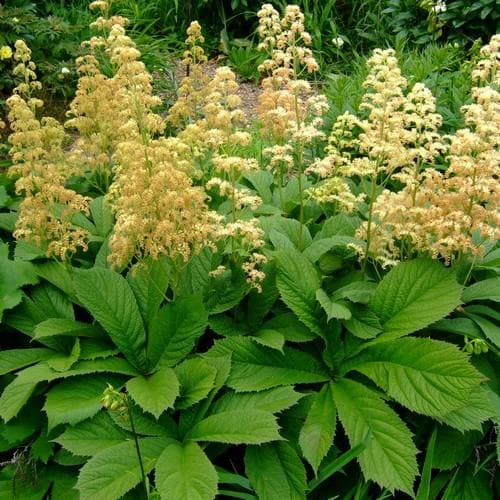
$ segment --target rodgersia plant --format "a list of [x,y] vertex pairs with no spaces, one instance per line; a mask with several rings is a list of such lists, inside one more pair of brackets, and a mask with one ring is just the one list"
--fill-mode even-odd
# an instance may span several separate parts
[[259,13],[263,48],[269,51],[258,125],[250,128],[240,105],[235,74],[223,67],[202,86],[201,26],[189,27],[186,59],[191,71],[165,121],[156,111],[157,97],[123,18],[110,16],[106,1],[92,2],[102,15],[93,24],[99,33],[85,45],[87,52],[76,63],[81,76],[65,127],[53,119],[38,119],[41,103],[35,96],[39,86],[26,44],[18,43],[20,87],[11,100],[12,173],[21,196],[0,219],[3,228],[17,218],[13,241],[0,244],[0,314],[6,334],[1,341],[0,445],[7,456],[0,472],[0,491],[10,498],[107,499],[150,497],[181,500],[240,497],[261,499],[401,496],[456,498],[470,490],[479,498],[493,498],[498,418],[498,299],[498,202],[494,184],[498,177],[498,39],[493,37],[473,71],[473,103],[464,108],[467,127],[446,138],[440,134],[441,119],[430,91],[419,82],[409,89],[392,50],[377,50],[371,59],[361,110],[339,116],[328,135],[320,126],[326,102],[303,77],[316,67],[299,8],[290,5],[282,17],[268,4]]

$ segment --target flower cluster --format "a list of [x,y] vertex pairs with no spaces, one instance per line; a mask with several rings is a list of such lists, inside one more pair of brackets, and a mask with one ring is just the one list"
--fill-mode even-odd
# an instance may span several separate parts
[[[499,154],[500,94],[489,82],[493,82],[500,63],[491,57],[499,43],[495,36],[491,43],[480,52],[486,57],[477,63],[472,75],[484,85],[472,89],[473,104],[463,107],[467,128],[456,131],[446,146],[438,130],[442,119],[435,111],[434,100],[428,89],[418,83],[406,97],[403,142],[407,152],[408,164],[392,176],[404,184],[399,192],[384,190],[373,203],[372,223],[366,222],[357,233],[370,242],[370,254],[384,265],[391,265],[403,258],[420,252],[449,262],[462,256],[482,255],[485,242],[498,239],[500,222],[498,185],[500,158]],[[444,173],[433,166],[440,155],[444,155],[448,166]]]
[[182,63],[186,66],[186,75],[183,79],[179,87],[177,100],[169,110],[167,118],[167,122],[178,128],[182,128],[199,119],[204,105],[207,92],[207,86],[209,82],[209,78],[203,70],[202,64],[208,60],[201,45],[205,41],[201,31],[201,27],[197,21],[193,21],[187,29],[186,49]]
[[41,100],[33,97],[32,93],[41,87],[35,72],[36,67],[31,60],[31,52],[23,41],[19,40],[15,43],[16,51],[13,58],[18,62],[14,70],[15,75],[21,78],[21,83],[15,88],[14,93],[7,101],[9,112],[8,116],[12,133],[9,138],[12,147],[10,151],[13,162],[8,174],[16,178],[16,192],[24,197],[19,209],[14,236],[31,242],[40,247],[45,249],[47,256],[54,256],[62,260],[67,259],[79,249],[87,250],[88,232],[74,224],[73,218],[76,214],[89,212],[88,199],[65,187],[66,182],[72,172],[66,161],[64,147],[66,139],[64,128],[53,118],[38,118],[36,112],[44,104]]

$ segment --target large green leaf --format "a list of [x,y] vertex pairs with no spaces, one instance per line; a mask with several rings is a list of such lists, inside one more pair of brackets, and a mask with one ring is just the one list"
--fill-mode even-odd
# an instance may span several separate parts
[[150,325],[149,338],[147,351],[151,367],[156,365],[165,366],[173,366],[186,357],[192,350],[198,338],[203,334],[208,322],[208,316],[200,296],[194,295],[185,297],[180,297],[163,307]]
[[352,448],[363,441],[366,435],[371,431],[371,438],[365,450],[359,455],[358,459],[365,479],[374,481],[391,491],[400,490],[411,495],[413,491],[413,483],[418,472],[416,457],[417,451],[410,432],[404,423],[398,416],[376,393],[357,382],[346,379],[341,379],[331,385],[340,420],[347,434]]
[[175,374],[180,384],[180,393],[179,398],[176,404],[176,408],[182,409],[186,409],[205,398],[214,387],[217,374],[217,369],[209,364],[204,358],[193,358],[185,361],[175,368]]
[[18,373],[16,377],[4,390],[0,399],[0,416],[6,421],[16,416],[20,410],[28,400],[39,382],[50,381],[80,375],[103,372],[117,373],[134,376],[138,374],[126,360],[118,358],[107,358],[107,359],[88,361],[82,361],[75,364],[70,370],[62,372],[54,370],[46,364],[42,363],[26,368]]
[[486,386],[483,385],[473,390],[466,402],[460,407],[440,417],[437,417],[438,420],[462,432],[470,430],[482,430],[483,423],[493,417],[496,412],[494,403],[498,404],[500,400],[499,396]]
[[22,294],[21,287],[28,284],[34,284],[38,282],[38,277],[32,264],[21,260],[9,260],[9,249],[8,244],[0,241],[0,322],[2,318],[3,311],[14,307],[22,301]]
[[[76,487],[80,492],[80,500],[117,500],[139,483],[141,479],[141,472],[134,441],[130,440],[104,449],[92,457],[81,469]],[[144,469],[146,473],[152,470],[158,458],[169,441],[168,439],[155,437],[148,437],[138,439]]]
[[126,383],[126,387],[129,394],[135,401],[140,406],[146,411],[152,414],[157,418],[168,408],[172,408],[175,400],[179,394],[179,382],[174,371],[170,368],[161,368],[159,371],[148,377],[140,376],[131,379]]
[[168,285],[171,271],[169,263],[166,257],[155,260],[147,260],[139,265],[131,269],[127,276],[127,280],[133,292],[145,325],[149,325],[157,313],[161,304],[164,300]]
[[451,343],[422,338],[404,338],[372,346],[366,349],[356,358],[345,364],[345,372],[353,369],[364,374],[372,380],[392,397],[411,410],[430,416],[442,416],[464,405],[468,400],[472,390],[479,386],[484,378],[470,363],[466,354]]
[[379,284],[370,303],[370,308],[382,319],[384,332],[381,336],[384,340],[398,338],[421,329],[436,321],[441,319],[460,304],[461,286],[456,282],[453,271],[445,268],[435,260],[422,258],[401,263],[392,269]]
[[297,392],[290,386],[284,387],[278,387],[254,393],[239,393],[229,392],[225,394],[211,407],[211,413],[218,413],[226,411],[254,409],[268,411],[274,413],[282,411],[296,404],[304,395]]
[[113,341],[133,365],[140,370],[146,370],[145,339],[145,331],[137,303],[130,287],[125,279],[117,273],[103,268],[93,268],[88,270],[78,272],[75,278],[74,285],[78,298],[81,302],[92,314],[108,333]]
[[61,335],[64,336],[93,337],[102,338],[104,334],[103,330],[98,325],[94,325],[65,318],[51,318],[41,322],[35,327],[34,332],[37,339],[48,337]]
[[329,376],[324,366],[313,357],[307,353],[285,347],[282,353],[257,344],[247,337],[231,337],[217,342],[211,350],[209,355],[218,356],[232,354],[232,369],[227,384],[238,392],[257,391],[283,385],[289,385],[297,383],[315,383],[329,380]]
[[92,418],[84,421],[74,426],[68,428],[54,440],[67,450],[75,455],[84,456],[92,456],[98,453],[102,450],[121,443],[131,438],[131,434],[114,424],[107,412],[101,411]]
[[491,300],[496,302],[500,302],[500,277],[496,277],[480,281],[464,289],[462,296],[463,302],[469,302],[477,300]]
[[0,352],[0,376],[10,372],[33,364],[39,361],[46,360],[54,354],[53,350],[42,348],[26,348],[22,349],[15,349],[5,350]]
[[215,468],[199,445],[193,442],[187,442],[183,444],[176,442],[172,442],[165,449],[157,461],[155,472],[155,483],[162,499],[175,500],[210,500],[214,498],[217,492],[217,485],[218,477]]
[[318,319],[317,309],[316,292],[320,287],[320,280],[317,272],[312,263],[298,251],[294,249],[285,249],[276,253],[278,268],[276,283],[282,299],[287,305],[308,328],[318,335],[323,335],[322,326]]
[[186,439],[197,441],[203,441],[238,444],[259,444],[282,439],[278,432],[279,428],[275,416],[271,413],[266,411],[253,409],[239,410],[227,411],[208,416],[196,424],[187,434]]
[[476,469],[475,463],[469,462],[458,468],[443,494],[442,500],[488,500],[494,498],[491,488],[491,476],[484,467]]
[[319,393],[314,395],[312,404],[307,414],[307,416],[299,436],[299,444],[305,458],[310,464],[316,474],[321,462],[333,444],[337,420],[336,413],[336,409],[331,389],[330,384],[325,384]]
[[306,480],[306,473],[303,465],[294,449],[287,443],[280,442],[267,444],[260,446],[251,446],[247,448],[245,455],[245,470],[260,500],[275,500],[279,499],[296,500],[305,500]]
[[101,399],[104,391],[108,383],[112,385],[120,385],[124,378],[113,375],[92,375],[61,381],[50,390],[47,394],[46,401],[43,409],[47,414],[49,430],[62,423],[68,423],[73,425],[97,414],[101,408]]
[[332,300],[324,290],[320,288],[316,292],[316,297],[321,306],[327,314],[327,320],[329,321],[333,318],[338,319],[342,319],[346,320],[350,319],[352,315],[350,310],[345,303],[332,301]]
[[440,470],[450,470],[463,463],[473,454],[475,447],[482,438],[484,433],[477,431],[461,432],[444,425],[437,428],[437,436],[433,460],[433,467]]

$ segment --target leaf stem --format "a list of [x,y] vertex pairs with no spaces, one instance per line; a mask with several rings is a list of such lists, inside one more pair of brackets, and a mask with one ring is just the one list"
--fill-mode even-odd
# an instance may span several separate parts
[[131,429],[133,434],[134,440],[137,456],[139,462],[144,490],[146,500],[149,499],[149,491],[148,482],[146,476],[141,453],[138,440],[138,436],[136,430],[134,421],[129,402],[128,395],[125,399],[127,410],[128,416],[130,421]]

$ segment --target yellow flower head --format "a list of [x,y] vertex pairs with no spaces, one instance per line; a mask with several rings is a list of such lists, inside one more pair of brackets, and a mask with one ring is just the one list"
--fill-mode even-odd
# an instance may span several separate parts
[[11,58],[13,53],[11,48],[8,46],[2,46],[0,49],[0,60],[9,59]]

